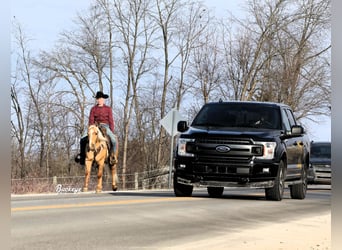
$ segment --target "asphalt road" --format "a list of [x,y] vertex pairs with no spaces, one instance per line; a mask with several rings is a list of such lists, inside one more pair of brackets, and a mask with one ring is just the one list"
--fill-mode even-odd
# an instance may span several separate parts
[[[172,247],[176,249],[182,249],[182,246],[223,235],[228,235],[246,229],[257,229],[265,222],[279,223],[313,216],[330,211],[331,199],[331,190],[325,187],[317,186],[310,186],[305,200],[294,200],[290,198],[289,192],[287,189],[284,199],[279,202],[265,200],[263,190],[226,190],[221,198],[209,198],[205,189],[196,189],[191,198],[176,198],[171,190],[151,191],[122,191],[97,194],[89,193],[12,196],[11,201],[11,249],[74,249],[164,249]],[[229,236],[224,244],[229,250]]]

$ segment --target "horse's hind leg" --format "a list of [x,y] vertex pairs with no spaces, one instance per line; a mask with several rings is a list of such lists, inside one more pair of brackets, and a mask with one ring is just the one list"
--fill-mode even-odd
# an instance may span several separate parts
[[112,189],[113,191],[117,191],[118,187],[117,186],[118,179],[117,174],[117,166],[119,150],[118,145],[119,145],[117,136],[116,138],[116,148],[115,152],[116,162],[114,164],[110,165],[112,178]]
[[116,173],[117,164],[112,164],[114,165],[110,165],[111,172],[112,182],[112,189],[113,191],[117,191],[117,171]]

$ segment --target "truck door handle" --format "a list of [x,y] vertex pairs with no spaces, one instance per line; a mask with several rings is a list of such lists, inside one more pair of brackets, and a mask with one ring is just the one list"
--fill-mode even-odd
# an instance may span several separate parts
[[301,141],[297,142],[298,141],[294,142],[294,144],[292,145],[299,146],[297,145],[302,146],[305,144]]

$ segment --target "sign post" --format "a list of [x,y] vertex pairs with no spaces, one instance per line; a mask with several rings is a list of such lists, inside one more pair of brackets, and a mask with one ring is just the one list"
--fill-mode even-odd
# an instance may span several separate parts
[[169,176],[168,185],[169,183],[169,188],[171,188],[172,176],[172,170],[173,156],[174,140],[174,136],[177,135],[177,124],[182,118],[180,114],[176,108],[173,108],[172,110],[168,112],[166,116],[160,121],[160,123],[171,136],[171,140],[170,157]]

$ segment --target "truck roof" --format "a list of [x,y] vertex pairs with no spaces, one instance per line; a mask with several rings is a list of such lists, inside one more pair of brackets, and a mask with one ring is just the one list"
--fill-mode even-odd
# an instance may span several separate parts
[[207,105],[218,104],[227,104],[232,103],[241,104],[245,104],[262,105],[273,106],[280,107],[284,107],[291,108],[287,105],[282,103],[271,102],[253,101],[220,101],[216,102],[211,102],[207,103]]

